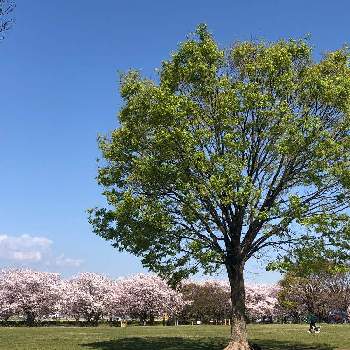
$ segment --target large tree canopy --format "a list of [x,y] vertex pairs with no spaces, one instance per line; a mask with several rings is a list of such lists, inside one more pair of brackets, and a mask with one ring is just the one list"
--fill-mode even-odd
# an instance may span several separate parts
[[[325,249],[334,259],[346,257],[349,246],[350,134],[350,82],[349,51],[345,48],[326,54],[318,63],[313,60],[311,47],[306,40],[282,40],[275,43],[253,42],[239,42],[225,50],[220,48],[204,25],[200,25],[195,34],[183,43],[168,61],[162,63],[157,81],[144,78],[134,70],[122,76],[120,89],[124,104],[119,113],[120,126],[108,136],[99,138],[104,161],[99,168],[98,181],[103,188],[109,206],[92,210],[90,219],[97,234],[112,242],[115,247],[140,256],[144,265],[157,272],[177,280],[201,269],[211,272],[225,265],[231,284],[233,303],[233,315],[244,314],[243,268],[246,261],[264,250],[293,246],[311,241]],[[248,345],[236,345],[232,342],[230,349],[246,349]]]

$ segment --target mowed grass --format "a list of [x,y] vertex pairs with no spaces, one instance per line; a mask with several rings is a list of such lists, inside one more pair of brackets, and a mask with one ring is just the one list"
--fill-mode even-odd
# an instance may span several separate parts
[[[103,327],[81,327],[13,328],[0,328],[0,349],[15,350],[107,350],[222,350],[228,342],[230,330],[227,326],[194,326],[160,327],[129,327],[125,328]],[[311,335],[307,333],[308,325],[277,325],[248,325],[249,339],[264,349],[275,350],[350,350],[350,325],[323,325],[321,334]]]

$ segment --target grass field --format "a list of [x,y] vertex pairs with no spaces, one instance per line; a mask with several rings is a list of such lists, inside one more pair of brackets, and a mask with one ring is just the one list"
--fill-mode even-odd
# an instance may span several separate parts
[[[229,327],[223,326],[194,326],[160,327],[131,327],[123,328],[101,327],[96,328],[88,327],[75,328],[71,327],[26,328],[22,327],[16,328],[0,328],[0,349],[9,350],[119,350],[222,350],[228,341],[229,333]],[[350,350],[350,325],[323,325],[321,334],[311,335],[307,333],[307,325],[248,325],[249,336],[251,341],[260,345],[263,349],[276,350]]]

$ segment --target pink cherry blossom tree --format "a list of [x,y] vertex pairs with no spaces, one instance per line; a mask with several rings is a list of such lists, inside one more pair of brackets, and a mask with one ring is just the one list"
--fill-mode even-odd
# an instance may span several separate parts
[[36,319],[48,316],[57,311],[59,306],[60,284],[60,278],[59,274],[53,273],[35,271],[30,269],[8,269],[1,271],[0,276],[1,313],[3,318],[7,318],[13,314],[24,316],[28,325],[33,325]]
[[3,279],[2,273],[1,272],[0,279],[0,318],[1,320],[6,321],[12,316],[16,314],[17,310],[17,305],[14,299],[14,296],[10,295],[8,292]]
[[278,286],[273,284],[274,285],[262,284],[247,284],[245,288],[246,294],[246,302],[247,316],[251,319],[257,319],[264,316],[276,316],[278,311],[278,301],[277,297],[278,293]]
[[122,321],[126,319],[128,315],[128,308],[126,305],[125,293],[124,288],[125,290],[124,283],[124,279],[120,279],[111,281],[105,298],[104,299],[104,310],[105,308],[104,315],[107,316],[111,320],[118,318]]
[[125,311],[129,316],[140,319],[141,323],[145,324],[148,319],[152,324],[155,317],[159,317],[165,314],[165,313],[170,316],[175,316],[182,310],[184,303],[181,293],[178,292],[169,287],[165,281],[155,275],[147,274],[138,274],[120,281],[124,295],[124,299]]
[[104,276],[94,273],[85,272],[65,282],[64,286],[62,288],[62,312],[68,316],[73,317],[77,320],[83,318],[88,322],[92,322],[97,323],[104,313],[108,313],[106,308],[108,305],[113,282]]

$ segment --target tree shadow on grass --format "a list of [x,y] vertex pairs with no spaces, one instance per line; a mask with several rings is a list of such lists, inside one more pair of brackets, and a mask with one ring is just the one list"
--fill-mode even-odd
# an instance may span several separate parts
[[[227,344],[228,340],[224,338],[192,338],[170,337],[147,337],[143,338],[139,337],[132,337],[126,338],[84,344],[80,344],[88,349],[105,350],[223,350]],[[288,343],[271,340],[257,340],[253,342],[257,344],[264,350],[334,350],[334,348],[324,344],[318,344]]]

